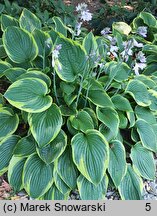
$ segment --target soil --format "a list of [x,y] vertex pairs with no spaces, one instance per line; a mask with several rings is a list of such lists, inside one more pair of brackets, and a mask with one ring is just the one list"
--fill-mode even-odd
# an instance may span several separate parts
[[[121,4],[121,0],[108,0],[104,1],[104,3],[101,3],[100,0],[63,0],[65,4],[70,5],[74,5],[75,7],[79,4],[82,3],[86,3],[88,5],[88,9],[89,9],[91,13],[94,13],[101,9],[103,7],[105,2],[109,4],[110,6],[114,6],[116,4]],[[129,1],[126,1],[126,5],[124,7],[128,9],[129,10],[133,10],[133,8],[129,5]]]

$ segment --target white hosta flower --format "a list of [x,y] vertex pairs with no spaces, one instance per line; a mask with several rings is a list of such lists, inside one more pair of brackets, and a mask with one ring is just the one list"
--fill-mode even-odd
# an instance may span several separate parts
[[79,36],[81,32],[81,30],[82,22],[77,22],[75,28],[75,32],[76,30],[75,35],[78,36]]
[[96,77],[97,73],[95,72],[93,72],[92,75],[92,77]]
[[101,35],[104,36],[110,33],[111,33],[111,31],[109,27],[104,28],[101,32]]
[[134,67],[133,68],[133,69],[135,73],[135,75],[139,76],[137,75],[139,75],[139,70],[143,70],[146,66],[146,64],[144,63],[138,63],[136,62]]
[[115,52],[119,52],[118,51],[119,48],[116,46],[111,45],[110,47],[110,51],[111,53]]
[[142,48],[144,46],[143,43],[138,43],[134,38],[133,40],[133,45],[138,48]]
[[126,63],[128,60],[130,55],[131,57],[133,54],[133,53],[132,49],[134,45],[133,46],[133,42],[134,41],[131,40],[123,42],[123,44],[124,50],[120,53],[122,57],[122,58]]
[[101,69],[105,66],[104,65],[103,63],[99,63],[98,65]]
[[59,55],[59,51],[55,49],[52,51],[52,54],[53,58],[57,59]]
[[122,58],[126,63],[128,60],[130,55],[131,57],[133,53],[133,52],[130,48],[127,52],[127,50],[125,50],[120,53],[122,57]]
[[141,63],[145,63],[146,62],[146,58],[143,52],[141,51],[139,51],[136,57],[137,57],[137,58]]
[[81,20],[86,21],[90,21],[92,18],[92,13],[91,13],[87,10],[85,11],[81,11],[80,18]]
[[55,60],[52,56],[52,62],[51,62],[53,69],[55,65]]
[[56,45],[55,48],[52,52],[52,67],[56,66],[55,65],[55,61],[58,59],[59,55],[60,52],[59,52],[62,47],[62,44],[58,44],[60,45]]
[[49,49],[52,41],[51,38],[48,38],[45,42],[46,45]]
[[138,26],[137,33],[137,34],[143,37],[147,37],[147,27],[145,26],[140,26],[139,28]]
[[61,71],[62,70],[62,66],[60,62],[58,60],[57,64],[58,68],[58,71]]
[[111,43],[112,41],[113,37],[109,35],[104,35],[106,39],[107,38]]
[[85,3],[81,3],[76,6],[76,11],[79,11],[77,12],[82,11],[83,11],[87,9],[87,4]]

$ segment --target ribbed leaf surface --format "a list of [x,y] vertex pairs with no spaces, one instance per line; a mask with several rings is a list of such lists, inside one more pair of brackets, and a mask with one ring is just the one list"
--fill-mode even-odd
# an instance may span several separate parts
[[82,174],[84,176],[91,182],[95,184],[99,184],[105,174],[106,168],[107,170],[109,159],[109,149],[108,144],[106,140],[100,132],[95,130],[88,130],[85,134],[81,133],[76,134],[72,139],[72,147],[73,159],[77,167]]
[[137,120],[136,123],[137,131],[139,135],[143,146],[148,149],[152,151],[157,152],[157,137],[151,125],[145,121],[141,119]]
[[122,200],[141,200],[142,198],[143,181],[142,180],[136,173],[133,169],[129,163],[128,165],[126,174],[121,182],[119,187],[118,188],[119,191],[121,196]]
[[135,109],[135,113],[137,117],[137,118],[142,119],[149,123],[150,124],[156,124],[156,119],[154,114],[153,116],[153,114],[150,110],[150,109],[146,107],[136,106]]
[[133,167],[142,177],[146,179],[153,180],[155,179],[155,169],[156,171],[155,164],[153,154],[153,153],[149,151],[149,150],[142,146],[142,145],[140,142],[138,143],[132,147],[131,151],[131,155],[130,156],[133,162]]
[[24,9],[21,15],[19,21],[21,29],[22,28],[30,32],[32,32],[36,29],[41,29],[41,21],[30,11],[25,8]]
[[83,132],[85,132],[89,129],[94,129],[94,126],[93,121],[90,115],[85,111],[82,110],[80,111],[74,116],[70,116],[70,119],[72,127],[73,127],[77,130],[79,130]]
[[108,178],[106,174],[98,185],[95,185],[90,182],[82,175],[81,174],[77,180],[78,189],[80,194],[81,199],[84,200],[103,200],[105,197],[107,191],[108,183]]
[[62,44],[62,48],[61,48],[58,60],[59,60],[60,67],[58,67],[58,63],[56,62],[55,68],[58,75],[62,80],[70,82],[73,82],[78,74],[82,74],[86,72],[87,71],[87,67],[86,54],[84,50],[78,43],[66,38],[62,37],[58,37],[55,45],[57,45]]
[[17,19],[5,14],[2,14],[1,17],[1,27],[2,31],[5,31],[6,28],[10,26],[17,26],[18,28],[19,24]]
[[29,156],[25,164],[23,174],[23,184],[25,189],[29,195],[33,198],[38,198],[47,192],[48,190],[51,186],[53,182],[52,173],[52,168],[50,165],[46,165],[37,155],[38,154],[34,154],[30,156]]
[[39,147],[43,147],[50,143],[51,141],[55,139],[55,138],[58,134],[61,128],[62,124],[62,118],[61,113],[59,108],[56,104],[52,104],[50,108],[43,112],[29,114],[28,119],[28,120],[32,134],[37,142],[39,146]]
[[48,76],[42,72],[38,70],[30,70],[32,71],[29,70],[28,72],[23,74],[18,77],[18,79],[31,78],[37,78],[42,80],[46,83],[49,88],[51,84],[51,79],[48,77],[50,76]]
[[7,136],[8,135],[13,134],[16,130],[18,126],[19,122],[19,120],[18,115],[13,113],[12,109],[6,107],[2,107],[1,109],[0,107],[0,140],[1,140]]
[[0,165],[0,176],[7,171],[9,164],[10,161],[13,155],[15,147],[17,143],[20,138],[21,137],[14,135],[10,135],[12,136],[8,136],[0,142],[0,162],[1,160]]
[[54,169],[53,174],[55,184],[59,191],[63,194],[67,194],[68,192],[68,195],[71,190],[61,178],[57,172],[56,169]]
[[12,83],[18,80],[18,77],[21,76],[21,75],[26,73],[27,71],[23,68],[17,67],[13,67],[15,68],[10,68],[6,70],[4,74],[5,74],[5,75]]
[[35,113],[44,111],[50,107],[52,103],[52,98],[49,96],[47,96],[48,90],[48,88],[45,82],[40,79],[36,78],[23,78],[25,79],[21,79],[15,82],[11,85],[10,86],[5,93],[4,96],[8,101],[11,105],[16,107],[27,112]]
[[94,104],[101,107],[113,107],[113,104],[110,98],[107,93],[103,90],[89,90],[88,97],[89,100]]
[[112,132],[113,135],[114,133],[114,137],[116,137],[118,132],[119,126],[119,121],[120,123],[118,113],[112,108],[108,107],[100,108],[102,107],[97,107],[97,109],[96,110],[98,119],[109,128]]
[[49,191],[45,193],[43,197],[41,197],[41,200],[67,200],[69,195],[70,194],[65,194],[65,195],[60,192],[57,188],[55,184],[53,184],[49,190],[47,190]]
[[79,174],[79,173],[73,161],[72,156],[71,148],[67,146],[67,147],[63,154],[59,157],[57,161],[55,161],[55,166],[58,173],[61,178],[71,189],[75,189],[76,188],[76,184],[77,178]]
[[28,135],[28,136],[21,138],[17,144],[14,151],[14,155],[18,157],[27,157],[36,152],[36,144],[37,144],[32,135]]
[[132,110],[132,108],[128,99],[127,99],[121,95],[117,94],[118,95],[114,95],[111,99],[116,109],[123,111],[126,111],[131,112]]
[[12,66],[8,63],[4,61],[0,60],[0,79],[4,74],[4,73],[7,69],[11,67]]
[[126,162],[126,158],[125,149],[123,145],[120,141],[116,140],[115,140],[110,143],[110,154],[109,165],[108,170],[111,177],[116,187],[118,187],[122,180],[126,172],[127,166]]
[[151,103],[146,85],[141,82],[142,81],[136,80],[131,80],[128,84],[125,91],[131,95],[134,99],[138,105],[145,107],[145,106],[149,106]]
[[49,34],[44,32],[45,31],[38,30],[40,29],[35,29],[33,33],[33,35],[38,47],[38,55],[42,57],[47,56],[49,55],[52,49],[52,41]]
[[19,191],[23,188],[22,179],[23,168],[26,160],[26,158],[13,156],[11,160],[10,161],[8,169],[8,176],[9,184],[13,187],[14,191]]
[[41,148],[37,148],[37,152],[39,156],[45,163],[49,164],[55,161],[64,151],[66,147],[67,143],[67,137],[65,133],[61,130],[57,136],[54,140],[49,143],[51,144],[45,145],[47,146]]
[[35,41],[30,33],[24,30],[17,27],[11,26],[13,27],[8,27],[5,31],[3,35],[3,41],[4,47],[9,58],[14,62],[18,63],[22,63],[32,61],[36,57],[38,53],[38,49],[37,45]]

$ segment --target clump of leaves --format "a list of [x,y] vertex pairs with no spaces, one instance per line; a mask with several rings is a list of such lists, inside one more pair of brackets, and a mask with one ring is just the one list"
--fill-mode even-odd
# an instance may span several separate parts
[[[3,33],[0,46],[1,50],[0,72],[1,82],[8,82],[7,88],[0,92],[0,176],[8,171],[8,180],[16,192],[24,188],[33,199],[48,199],[52,200],[67,199],[72,190],[78,190],[81,198],[85,200],[92,199],[104,199],[110,179],[118,190],[122,199],[129,200],[142,199],[143,179],[153,180],[155,176],[155,165],[152,153],[157,153],[157,124],[156,119],[157,101],[156,74],[149,70],[147,63],[152,64],[151,59],[156,59],[156,35],[151,33],[156,31],[157,21],[151,14],[142,12],[134,21],[131,27],[122,22],[114,24],[112,30],[104,30],[101,36],[94,36],[92,32],[85,35],[80,32],[79,37],[75,29],[69,29],[58,17],[54,17],[54,27],[43,28],[40,19],[25,8],[19,19],[6,15],[2,15],[1,22],[1,29]],[[85,5],[82,5],[80,19],[85,18],[85,10],[88,20],[90,15]],[[147,27],[148,33],[139,31],[139,27]],[[135,59],[140,51],[141,59]]]

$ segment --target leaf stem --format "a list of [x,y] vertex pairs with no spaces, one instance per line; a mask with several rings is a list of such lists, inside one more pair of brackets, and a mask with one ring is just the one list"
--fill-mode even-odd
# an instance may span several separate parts
[[53,76],[53,88],[56,100],[56,103],[59,105],[60,104],[58,98],[57,90],[56,85],[56,74],[55,69],[53,73],[52,72]]
[[88,85],[87,92],[86,90],[85,100],[84,107],[86,107],[87,103],[87,99],[89,92],[89,88],[90,90],[91,85]]
[[83,85],[83,76],[81,76],[80,86],[79,89],[76,101],[76,107],[77,109],[79,99],[80,97]]
[[125,140],[122,141],[130,147],[133,147],[130,143]]
[[43,56],[43,71],[45,68],[45,47],[44,45]]

